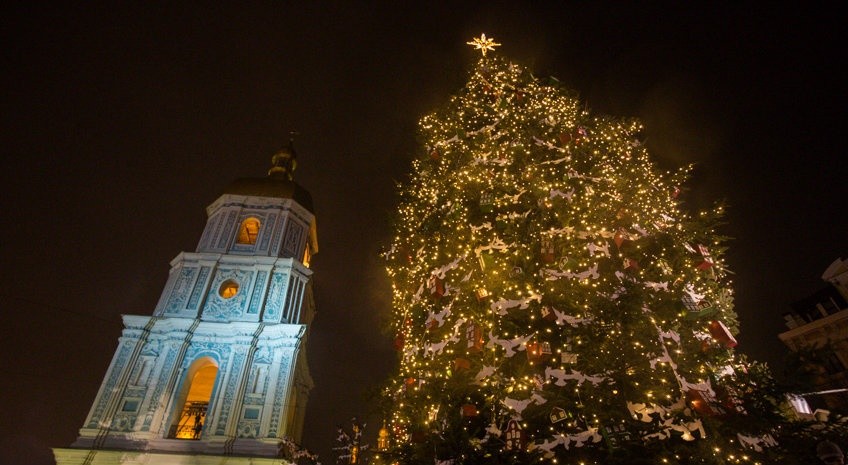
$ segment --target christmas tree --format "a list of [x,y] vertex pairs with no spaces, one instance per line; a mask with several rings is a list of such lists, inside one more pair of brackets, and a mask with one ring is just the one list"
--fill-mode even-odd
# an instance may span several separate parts
[[725,239],[718,234],[723,207],[689,214],[679,195],[691,169],[661,172],[641,141],[642,126],[638,120],[592,115],[572,92],[492,53],[497,44],[483,36],[469,43],[482,52],[464,88],[442,108],[419,121],[423,150],[413,164],[410,180],[401,187],[393,241],[385,256],[393,290],[392,328],[400,366],[385,388],[395,456],[400,463],[767,463],[788,453],[778,443],[781,398],[765,366],[750,362],[734,351],[738,326],[724,255]]

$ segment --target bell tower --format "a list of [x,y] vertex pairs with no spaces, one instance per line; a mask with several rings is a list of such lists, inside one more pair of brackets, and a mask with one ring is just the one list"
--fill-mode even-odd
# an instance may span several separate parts
[[287,463],[278,457],[281,445],[290,440],[300,444],[306,404],[313,384],[306,362],[306,340],[314,312],[310,260],[319,251],[311,195],[292,180],[297,156],[291,144],[273,156],[267,177],[237,179],[206,209],[208,218],[195,252],[183,251],[170,262],[170,273],[152,316],[123,315],[124,328],[116,350],[77,440],[68,448],[54,448],[57,464],[190,463],[189,456],[227,456],[227,464],[252,463],[252,456],[271,459],[267,463]]

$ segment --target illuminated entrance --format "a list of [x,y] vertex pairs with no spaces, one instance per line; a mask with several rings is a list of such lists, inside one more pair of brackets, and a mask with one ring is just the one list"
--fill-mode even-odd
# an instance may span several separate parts
[[194,440],[202,438],[203,426],[206,422],[207,412],[218,371],[217,365],[210,359],[205,358],[197,361],[189,372],[187,379],[191,380],[188,386],[183,390],[186,394],[178,421],[172,425],[169,437],[176,439],[185,439]]

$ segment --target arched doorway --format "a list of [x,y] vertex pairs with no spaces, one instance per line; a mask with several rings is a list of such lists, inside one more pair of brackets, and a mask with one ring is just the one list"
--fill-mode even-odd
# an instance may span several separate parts
[[208,356],[195,361],[188,371],[180,393],[180,402],[176,404],[181,406],[179,414],[175,416],[169,432],[169,438],[193,440],[201,439],[203,432],[203,427],[207,422],[207,412],[212,395],[218,371],[217,363]]

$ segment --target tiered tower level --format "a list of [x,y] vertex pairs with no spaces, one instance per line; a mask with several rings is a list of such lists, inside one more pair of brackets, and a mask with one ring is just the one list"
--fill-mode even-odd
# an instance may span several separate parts
[[152,316],[123,315],[124,329],[112,360],[78,438],[70,448],[54,448],[57,464],[168,463],[193,463],[201,456],[227,455],[240,464],[238,456],[268,458],[268,463],[277,463],[281,445],[289,441],[300,442],[307,399],[313,384],[307,364],[305,344],[314,309],[309,261],[318,251],[315,218],[309,193],[291,180],[296,154],[291,147],[274,155],[268,177],[237,179],[207,208],[208,220],[195,252],[182,252],[172,260],[169,276]]

